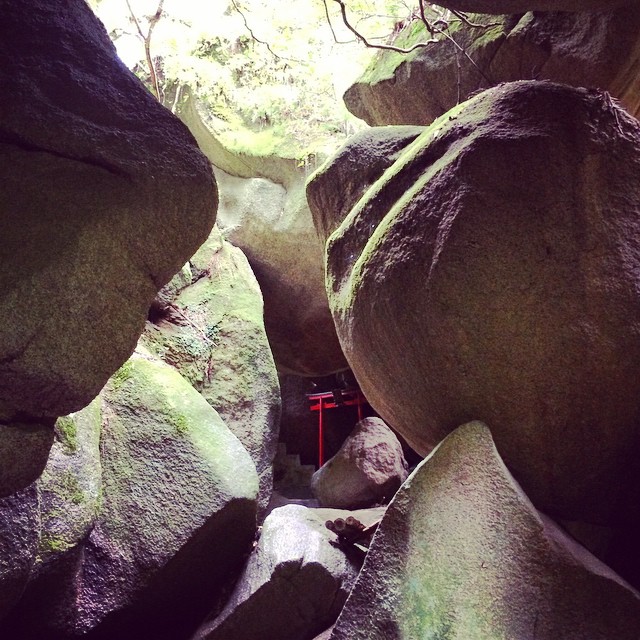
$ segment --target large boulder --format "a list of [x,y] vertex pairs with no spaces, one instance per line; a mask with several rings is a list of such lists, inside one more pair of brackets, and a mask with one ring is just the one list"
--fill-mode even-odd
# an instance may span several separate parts
[[[577,86],[596,87],[608,91],[634,115],[640,113],[640,84],[636,70],[640,62],[640,4],[597,12],[569,13],[545,13],[537,12],[500,16],[472,15],[472,23],[486,25],[480,28],[452,19],[446,36],[424,48],[419,48],[406,55],[387,50],[378,52],[367,70],[344,94],[345,103],[352,112],[372,125],[399,124],[427,125],[460,102],[481,90],[501,82],[532,79],[545,79]],[[408,48],[417,42],[430,40],[423,22],[416,20],[407,25],[398,35],[395,45]],[[461,54],[458,47],[464,48],[465,55]]]
[[[204,623],[193,640],[263,640],[267,638],[282,640],[308,640],[330,626],[336,619],[356,578],[359,567],[355,561],[348,559],[344,552],[329,543],[336,538],[325,526],[325,509],[320,516],[314,510],[298,505],[288,505],[274,510],[264,521],[260,539],[224,610],[214,620]],[[347,518],[349,512],[333,511],[330,516]]]
[[368,507],[376,503],[388,501],[395,493],[408,476],[407,463],[404,457],[401,444],[395,434],[380,418],[370,417],[359,422],[335,455],[316,471],[311,480],[311,488],[321,506],[339,508],[361,508]]
[[[639,292],[640,183],[640,126],[603,93],[538,82],[518,82],[490,89],[442,117],[423,132],[351,208],[327,242],[327,288],[342,346],[366,396],[376,411],[420,453],[426,453],[457,425],[478,416],[489,423],[501,454],[536,505],[566,518],[599,522],[638,517],[638,475],[635,460],[640,447],[640,299]],[[316,195],[354,180],[351,166],[338,163],[321,168],[307,189],[313,212],[320,217]]]
[[306,172],[297,159],[233,153],[221,145],[199,116],[194,99],[189,99],[179,113],[213,164],[220,191],[218,223],[225,238],[244,251],[260,285],[264,297],[265,325],[278,371],[308,376],[321,376],[346,368],[347,364],[341,350],[328,306],[324,284],[323,245],[316,233],[305,195]]
[[280,415],[280,397],[277,373],[264,327],[262,297],[258,284],[242,251],[223,239],[215,226],[208,240],[191,259],[188,264],[158,295],[158,311],[147,324],[141,340],[153,353],[180,372],[220,415],[226,425],[247,449],[257,469],[260,481],[260,508],[266,507],[272,490],[272,465],[276,450]]
[[520,638],[583,640],[636,639],[640,628],[640,595],[545,516],[537,511],[507,470],[495,448],[488,427],[476,421],[459,427],[418,467],[396,495],[378,529],[361,572],[331,636],[331,640],[412,640],[418,638],[447,638],[485,640]]
[[[41,508],[40,543],[32,562],[29,589],[0,632],[16,640],[84,637],[135,639],[148,634],[159,640],[173,640],[187,635],[207,613],[221,589],[249,549],[255,531],[257,476],[249,455],[202,396],[171,367],[138,352],[115,373],[95,403],[68,419],[53,450],[51,462],[39,484]],[[100,461],[95,460],[99,433]]]
[[52,3],[47,0],[0,2],[0,85],[0,154],[0,303],[4,312],[0,338],[0,423],[52,419],[84,407],[96,396],[109,377],[132,352],[153,297],[206,238],[215,218],[217,195],[211,169],[185,126],[161,106],[121,63],[106,32],[83,0]]

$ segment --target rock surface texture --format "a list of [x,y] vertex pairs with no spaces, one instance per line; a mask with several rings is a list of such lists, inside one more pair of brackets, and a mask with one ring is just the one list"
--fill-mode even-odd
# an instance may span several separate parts
[[404,458],[402,447],[395,434],[380,418],[366,418],[357,424],[336,455],[326,462],[312,477],[311,488],[321,506],[339,508],[364,508],[380,502],[388,501],[395,493],[407,477],[407,464]]
[[[315,514],[315,510],[297,505],[290,505],[274,510],[265,520],[259,541],[224,610],[216,619],[203,625],[193,640],[263,640],[267,638],[282,640],[308,640],[327,628],[335,621],[355,580],[359,567],[347,558],[343,551],[329,544],[336,537],[324,525],[325,520]],[[332,515],[346,517],[350,513],[333,511]]]
[[210,168],[185,126],[159,104],[119,60],[104,28],[82,0],[54,3],[44,0],[25,0],[17,2],[0,1],[0,111],[3,115],[0,124],[0,301],[4,316],[0,332],[0,423],[62,416],[89,404],[110,376],[132,352],[154,295],[206,238],[215,218],[217,192]]
[[[327,290],[344,351],[372,407],[420,453],[426,453],[457,425],[478,417],[490,424],[500,454],[537,506],[559,516],[598,523],[618,518],[637,518],[637,454],[640,444],[640,280],[640,190],[636,178],[640,171],[640,126],[604,94],[549,83],[519,82],[490,89],[442,117],[423,132],[351,208],[327,243]],[[350,166],[338,162],[321,168],[308,189],[314,215],[326,217],[326,211],[316,211],[314,191],[339,190],[342,183],[354,181]]]
[[265,326],[279,372],[310,376],[321,376],[347,368],[335,331],[324,288],[323,245],[315,231],[305,196],[305,171],[296,159],[252,156],[231,153],[220,144],[205,125],[191,99],[180,114],[213,164],[220,191],[218,222],[225,238],[244,251],[260,285],[265,302]]
[[489,429],[476,421],[459,427],[418,467],[396,495],[380,525],[355,586],[335,626],[330,640],[414,640],[418,638],[442,638],[483,640],[535,638],[539,640],[584,640],[637,639],[640,626],[640,595],[533,507],[504,465],[493,444]]
[[[207,612],[228,575],[248,549],[254,534],[258,483],[255,469],[246,451],[213,409],[176,370],[146,355],[136,354],[117,371],[100,395],[88,408],[57,423],[57,437],[46,472],[34,487],[38,490],[37,521],[31,525],[36,545],[27,564],[27,590],[11,615],[0,626],[0,635],[15,640],[89,637],[135,639],[147,634],[162,640],[183,637]],[[2,557],[11,561],[31,539],[17,526],[22,520],[14,518],[15,552]],[[15,560],[15,582],[21,575]]]
[[[372,125],[401,124],[426,125],[460,102],[481,90],[502,82],[533,79],[554,81],[580,87],[595,87],[606,90],[634,115],[640,113],[640,83],[637,78],[640,65],[640,3],[596,12],[568,13],[533,12],[500,16],[477,15],[472,17],[473,23],[487,25],[483,28],[473,27],[452,19],[449,25],[450,38],[440,37],[439,41],[405,55],[389,51],[380,51],[361,78],[346,91],[344,99],[349,110]],[[394,45],[406,48],[431,38],[420,20],[414,20],[401,31]],[[463,47],[468,56],[461,55],[456,45]]]
[[163,309],[147,324],[141,340],[155,355],[178,370],[220,415],[226,425],[247,449],[256,467],[260,480],[260,508],[266,507],[272,490],[272,465],[276,450],[280,415],[280,396],[277,373],[264,326],[262,297],[258,284],[242,251],[223,239],[215,226],[212,234],[184,268],[159,294],[156,304]]

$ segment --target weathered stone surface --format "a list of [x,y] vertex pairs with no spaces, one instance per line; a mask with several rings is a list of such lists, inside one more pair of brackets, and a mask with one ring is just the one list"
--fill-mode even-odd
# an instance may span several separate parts
[[494,14],[513,13],[529,11],[574,11],[578,12],[602,10],[625,5],[629,6],[633,4],[632,0],[438,0],[438,5],[455,10]]
[[0,497],[9,496],[26,487],[36,480],[41,474],[47,462],[54,437],[54,432],[50,425],[36,423],[26,424],[15,423],[7,425],[0,424]]
[[37,491],[39,512],[37,520],[32,525],[37,547],[27,576],[26,589],[15,609],[0,628],[0,636],[10,637],[14,640],[35,637],[42,639],[48,637],[45,629],[73,627],[74,609],[67,607],[75,581],[81,573],[83,544],[96,520],[101,498],[101,471],[99,445],[101,425],[101,398],[99,397],[82,411],[58,419],[55,428],[55,440],[45,469],[34,486]]
[[211,169],[186,128],[167,110],[161,107],[120,61],[102,25],[83,0],[55,3],[45,0],[0,3],[0,82],[2,86],[0,136],[0,302],[3,312],[0,340],[0,422],[21,422],[26,417],[56,417],[80,409],[93,399],[109,377],[132,352],[154,295],[205,239],[214,221],[217,196]]
[[503,464],[493,444],[488,427],[476,421],[459,427],[417,468],[393,499],[375,536],[358,579],[333,632],[331,640],[412,640],[416,638],[443,638],[493,640],[500,638],[521,638],[583,640],[636,639],[640,628],[640,596],[612,571],[565,534],[550,519],[537,512]]
[[[102,410],[100,442],[102,480],[99,498],[95,496],[95,479],[80,476],[72,456],[43,483],[43,536],[39,547],[43,567],[18,616],[11,620],[12,639],[75,637],[90,633],[91,637],[135,639],[144,633],[163,640],[181,637],[204,616],[229,572],[249,548],[254,532],[258,482],[255,469],[246,451],[200,394],[171,367],[137,352],[110,380],[98,399]],[[84,503],[88,500],[97,504],[90,528]],[[79,545],[73,546],[83,529],[89,528]],[[92,407],[93,414],[100,411],[100,405]]]
[[98,397],[82,411],[57,419],[55,429],[56,438],[45,469],[38,482],[41,517],[41,531],[35,568],[36,572],[45,569],[62,555],[78,545],[89,533],[101,506],[102,476],[100,457],[101,411],[102,399]]
[[35,559],[38,545],[40,519],[37,490],[34,483],[24,489],[17,491],[11,496],[0,499],[0,621],[9,612],[19,599],[25,589]]
[[322,506],[338,508],[361,508],[389,500],[408,476],[407,466],[400,443],[394,433],[381,419],[372,417],[360,421],[335,456],[326,462],[313,476],[311,482],[312,491]]
[[[314,212],[314,222],[319,236],[326,238],[334,232],[339,224],[372,184],[377,181],[388,168],[396,162],[407,146],[423,133],[423,127],[405,126],[407,127],[390,126],[364,130],[354,135],[347,144],[340,148],[328,164],[322,165],[313,175],[307,186],[307,199]],[[338,164],[344,168],[339,175],[340,181],[338,186],[330,182],[336,179],[335,171],[330,170],[332,166]]]
[[[637,122],[599,93],[547,83],[520,82],[491,89],[445,115],[423,133],[354,206],[327,242],[327,287],[339,334],[349,362],[373,408],[420,453],[426,453],[457,425],[476,416],[488,421],[501,454],[536,505],[559,516],[598,523],[617,518],[637,518],[637,454],[640,444],[640,304],[639,289],[640,253],[635,239],[640,237],[640,133]],[[322,173],[334,176],[333,188],[340,189],[343,169],[338,163]]]
[[[147,324],[141,341],[161,359],[176,368],[218,412],[225,424],[238,438],[252,457],[260,479],[259,508],[267,507],[272,488],[272,465],[277,445],[280,414],[280,397],[277,373],[264,327],[262,297],[258,284],[242,251],[224,240],[215,226],[208,240],[191,259],[188,266],[161,294],[175,293],[166,312]],[[185,280],[185,271],[192,275],[190,280]]]
[[232,153],[223,147],[206,127],[191,99],[180,114],[213,164],[220,191],[218,222],[225,238],[244,251],[261,286],[265,308],[265,326],[279,371],[304,375],[325,375],[347,367],[336,334],[324,290],[323,244],[316,234],[304,192],[306,172],[294,158],[255,157]]
[[[315,514],[315,510],[297,505],[290,505],[274,510],[265,520],[259,541],[225,608],[217,618],[204,624],[193,640],[263,640],[267,637],[282,640],[303,640],[312,637],[332,624],[339,613],[357,574],[358,567],[349,560],[342,551],[329,543],[336,537],[324,526],[325,520]],[[335,512],[345,517],[350,512]]]
[[[635,4],[614,10],[577,13],[530,13],[501,16],[472,16],[473,22],[490,26],[480,29],[453,21],[450,26],[451,35],[457,44],[464,48],[469,57],[461,55],[451,39],[446,38],[406,55],[388,51],[379,52],[364,75],[344,93],[345,103],[352,112],[372,125],[399,124],[428,125],[437,117],[478,91],[501,82],[533,79],[550,80],[579,87],[597,87],[608,91],[634,115],[640,113],[640,84],[637,71],[640,66],[640,4]],[[417,20],[406,26],[395,44],[407,48],[430,37],[421,21]]]

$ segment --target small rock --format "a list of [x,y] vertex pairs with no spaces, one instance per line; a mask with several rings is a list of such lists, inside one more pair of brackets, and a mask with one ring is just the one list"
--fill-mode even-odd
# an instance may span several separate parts
[[407,464],[403,454],[402,447],[395,434],[381,419],[373,417],[364,419],[357,424],[336,455],[324,464],[312,477],[311,485],[312,491],[323,507],[344,508],[364,508],[379,502],[389,501],[407,477]]
[[[325,526],[324,519],[316,514],[316,510],[297,505],[289,505],[274,510],[264,522],[260,539],[226,607],[218,617],[202,626],[194,640],[263,640],[267,638],[282,640],[306,640],[330,626],[337,618],[359,569],[341,550],[329,543],[336,538]],[[347,517],[349,512],[332,512]]]

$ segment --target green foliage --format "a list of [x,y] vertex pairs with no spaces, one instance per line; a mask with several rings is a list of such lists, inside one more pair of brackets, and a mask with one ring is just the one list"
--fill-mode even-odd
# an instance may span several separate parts
[[[178,109],[184,88],[188,87],[208,115],[207,123],[232,150],[261,155],[278,155],[303,159],[309,150],[329,145],[331,152],[362,124],[348,113],[341,100],[342,93],[360,73],[371,54],[345,29],[339,16],[337,4],[327,0],[332,19],[333,32],[326,20],[323,0],[289,0],[285,11],[281,4],[263,0],[241,0],[204,3],[194,0],[165,0],[163,15],[153,31],[151,51],[161,84],[163,104],[174,111]],[[148,84],[149,72],[135,24],[122,0],[90,0],[91,5],[107,27],[123,60]],[[349,7],[352,21],[370,37],[389,37],[397,21],[411,14],[411,6],[396,0],[351,0]],[[143,32],[157,7],[157,0],[129,0]],[[338,40],[347,44],[335,44],[334,32]]]

